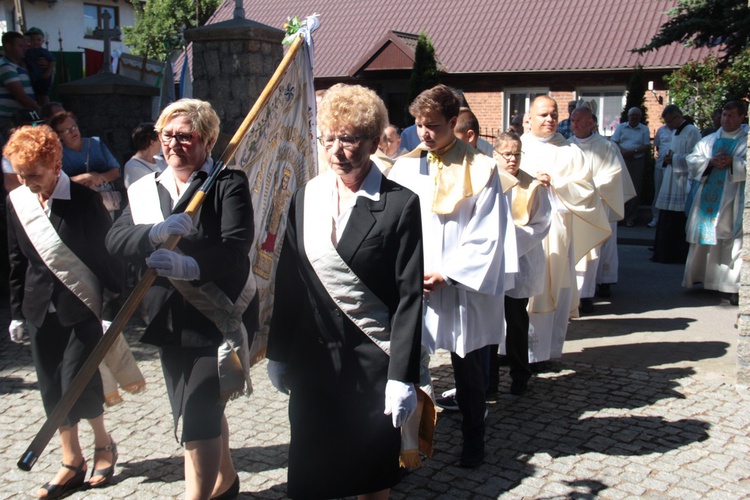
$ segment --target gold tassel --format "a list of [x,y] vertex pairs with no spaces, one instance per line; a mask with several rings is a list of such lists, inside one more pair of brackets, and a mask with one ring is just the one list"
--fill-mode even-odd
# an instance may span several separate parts
[[413,449],[408,450],[402,450],[399,457],[399,464],[401,468],[405,468],[414,469],[422,467],[422,462],[418,451]]

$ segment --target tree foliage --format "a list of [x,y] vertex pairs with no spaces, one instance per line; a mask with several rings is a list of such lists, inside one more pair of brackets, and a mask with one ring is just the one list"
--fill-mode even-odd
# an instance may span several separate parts
[[711,115],[714,110],[719,108],[729,100],[747,100],[750,96],[750,47],[734,57],[734,61],[729,67],[723,67],[718,58],[712,55],[701,61],[693,61],[689,62],[666,78],[672,101],[679,106],[683,113],[692,117],[699,128],[705,128],[711,126]]
[[648,44],[634,51],[641,54],[677,42],[689,44],[698,47],[710,47],[721,46],[724,54],[720,62],[722,66],[730,65],[734,58],[750,47],[750,5],[747,0],[678,0],[678,4],[668,12],[670,18]]
[[647,90],[647,84],[644,79],[643,68],[639,65],[634,70],[628,82],[626,96],[626,102],[621,114],[621,123],[628,121],[627,116],[628,110],[634,107],[641,109],[642,114],[641,123],[648,125],[648,116],[647,109],[644,103],[645,94]]
[[[220,0],[147,0],[145,4],[134,2],[135,25],[131,27],[123,27],[125,43],[129,46],[134,54],[160,60],[165,60],[172,50],[182,45],[182,30],[203,25],[213,13],[221,2]],[[196,1],[198,2],[198,18],[196,21]]]
[[431,88],[440,83],[435,56],[435,51],[431,41],[423,30],[418,37],[417,44],[415,50],[415,58],[410,80],[409,85],[409,95],[408,102],[410,103],[424,90]]

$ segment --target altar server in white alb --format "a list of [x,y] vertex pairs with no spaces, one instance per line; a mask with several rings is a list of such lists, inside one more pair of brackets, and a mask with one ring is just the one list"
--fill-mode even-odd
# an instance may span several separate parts
[[699,182],[689,213],[685,236],[690,245],[683,282],[683,287],[690,287],[697,283],[703,283],[704,288],[729,294],[730,303],[738,306],[741,262],[742,236],[742,222],[746,174],[747,132],[742,126],[746,119],[746,107],[742,101],[730,101],[723,107],[720,130],[702,139],[687,158],[690,178]]
[[552,206],[552,220],[550,230],[543,244],[547,257],[547,273],[544,292],[531,298],[529,305],[530,324],[529,355],[530,362],[540,362],[561,357],[569,318],[578,316],[578,293],[575,280],[575,264],[597,245],[602,243],[611,233],[608,219],[595,185],[591,171],[580,148],[567,142],[557,131],[558,115],[556,102],[547,96],[539,96],[532,103],[530,110],[530,132],[522,135],[522,149],[524,156],[521,168],[546,185]]
[[[433,351],[439,348],[450,350],[456,384],[456,397],[462,416],[463,448],[459,466],[476,468],[484,459],[485,374],[484,370],[485,346],[500,343],[504,313],[504,283],[505,265],[503,248],[510,218],[502,181],[494,160],[480,153],[465,142],[456,139],[454,132],[461,101],[452,89],[444,85],[439,85],[421,93],[410,106],[409,111],[415,118],[417,131],[422,142],[417,148],[397,161],[388,176],[420,195],[424,244],[424,305],[423,342]],[[516,180],[503,171],[509,189]]]

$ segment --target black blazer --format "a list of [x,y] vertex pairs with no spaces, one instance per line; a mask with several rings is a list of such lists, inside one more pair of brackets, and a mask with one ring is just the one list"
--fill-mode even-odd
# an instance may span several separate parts
[[[340,255],[353,271],[389,308],[391,321],[391,354],[390,359],[344,315],[331,299],[318,279],[305,254],[303,234],[305,187],[297,190],[291,201],[285,238],[276,274],[274,306],[268,342],[267,358],[288,363],[290,389],[305,387],[316,390],[369,392],[373,390],[383,393],[386,379],[417,383],[419,379],[419,364],[422,322],[423,263],[419,196],[384,177],[380,189],[380,199],[376,202],[362,197],[358,198],[337,248]],[[329,207],[322,207],[323,215]]]
[[[195,259],[199,265],[201,279],[190,283],[197,287],[212,280],[232,301],[236,300],[245,285],[250,269],[248,254],[252,244],[254,231],[253,211],[247,179],[242,171],[226,169],[219,175],[193,220],[198,233],[181,239],[178,245],[179,250]],[[151,320],[141,341],[156,345],[180,345],[186,347],[218,346],[223,340],[223,336],[213,323],[186,301],[174,289],[167,278],[157,278],[145,299],[149,316]],[[134,225],[129,205],[116,221],[106,238],[106,246],[110,253],[133,262],[140,266],[145,266],[145,260],[154,250],[148,236],[152,224]],[[162,213],[165,218],[172,213],[184,212],[192,196],[203,184],[205,176],[201,176],[192,182],[174,209],[170,213],[170,197],[166,189],[158,185]],[[246,317],[245,323],[250,333],[253,318]],[[131,199],[130,204],[136,204],[139,200]]]
[[[69,326],[96,315],[48,269],[33,246],[19,220],[9,196],[7,201],[8,237],[10,266],[10,294],[11,314],[13,319],[24,319],[38,327],[42,325],[50,303],[53,303],[62,326]],[[98,193],[78,183],[71,182],[71,200],[56,199],[52,201],[50,219],[61,239],[92,271],[99,278],[101,285],[115,292],[120,292],[124,281],[124,269],[120,262],[109,255],[104,245],[105,236],[113,223]]]

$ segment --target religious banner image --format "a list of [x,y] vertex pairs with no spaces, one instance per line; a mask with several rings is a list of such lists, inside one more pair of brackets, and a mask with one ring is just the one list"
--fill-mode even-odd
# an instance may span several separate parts
[[307,43],[302,43],[288,69],[265,106],[240,142],[238,149],[228,167],[244,171],[248,178],[253,202],[255,229],[254,242],[250,254],[252,269],[256,279],[260,313],[260,329],[256,332],[251,351],[252,363],[264,358],[273,305],[275,272],[283,241],[290,198],[295,189],[317,175],[317,160],[315,112],[315,100],[310,52]]

